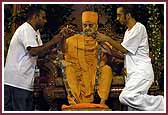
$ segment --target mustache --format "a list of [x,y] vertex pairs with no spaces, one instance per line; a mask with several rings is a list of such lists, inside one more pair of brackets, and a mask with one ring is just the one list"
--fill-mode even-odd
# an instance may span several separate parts
[[91,31],[91,29],[85,29],[86,33],[88,31]]
[[91,30],[89,29],[83,31],[86,33],[91,32]]
[[[78,32],[75,34],[87,35],[88,35],[88,33],[84,31],[82,32]],[[94,35],[95,37],[97,34],[97,32],[95,32]]]
[[87,35],[87,32],[83,31],[85,32],[76,32],[76,34]]
[[[87,36],[89,34],[86,32],[80,32],[76,34],[85,35]],[[96,32],[92,34],[92,36],[95,40],[96,38],[98,33]]]

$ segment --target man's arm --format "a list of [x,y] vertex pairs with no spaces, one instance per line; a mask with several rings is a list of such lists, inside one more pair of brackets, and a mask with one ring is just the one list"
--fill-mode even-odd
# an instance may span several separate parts
[[[124,59],[124,57],[123,53],[122,53],[114,48],[111,46],[113,45],[111,45],[107,42],[103,43],[105,42],[101,43],[103,42],[100,43],[104,53],[106,53],[112,56],[120,59]],[[117,42],[118,44],[118,41]]]
[[59,42],[63,37],[62,36],[58,34],[59,35],[55,35],[50,41],[46,43],[41,46],[35,47],[29,47],[31,46],[27,47],[27,50],[29,51],[30,55],[35,56],[43,55],[43,54],[47,53],[47,52],[51,47]]
[[119,43],[109,37],[107,42],[109,42],[114,48],[118,50],[124,54],[126,54],[128,51]]
[[59,33],[60,34],[58,34],[54,36],[53,37],[50,41],[41,46],[35,47],[27,47],[27,49],[32,56],[36,56],[43,55],[46,53],[47,53],[47,52],[52,46],[56,44],[60,41],[65,38],[67,38],[74,35],[75,33],[75,31],[71,28],[67,27],[63,27]]
[[112,44],[112,48],[113,47],[122,53],[125,54],[128,52],[127,49],[126,49],[118,42],[109,37],[104,35],[105,34],[98,33],[97,37],[96,38],[97,41],[99,42],[103,41],[101,42],[108,42],[111,46]]
[[112,49],[112,56],[117,58],[120,59],[124,59],[124,57],[123,53],[121,53],[118,51],[114,49]]

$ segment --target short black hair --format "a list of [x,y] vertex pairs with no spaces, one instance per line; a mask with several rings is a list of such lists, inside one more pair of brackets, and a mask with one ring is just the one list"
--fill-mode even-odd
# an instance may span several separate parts
[[125,15],[129,14],[130,13],[133,18],[134,18],[138,17],[136,15],[136,11],[137,9],[135,4],[124,4],[126,5],[121,5],[117,8],[122,7]]
[[27,12],[27,19],[29,19],[34,15],[39,15],[41,11],[45,11],[46,10],[42,8],[37,6],[36,7],[34,6],[31,7],[30,6]]

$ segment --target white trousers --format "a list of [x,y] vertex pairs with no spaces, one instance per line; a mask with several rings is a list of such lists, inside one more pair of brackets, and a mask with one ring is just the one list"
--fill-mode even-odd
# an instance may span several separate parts
[[147,95],[147,93],[153,81],[152,80],[140,79],[135,78],[131,78],[126,81],[125,87],[121,93],[119,97],[120,102],[123,104],[128,105],[128,110],[135,111],[133,110],[142,111],[163,111],[164,109],[164,101],[163,96],[158,95],[158,96]]

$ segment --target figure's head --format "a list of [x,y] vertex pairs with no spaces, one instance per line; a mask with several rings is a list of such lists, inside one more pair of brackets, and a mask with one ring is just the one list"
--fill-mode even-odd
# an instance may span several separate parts
[[133,6],[134,5],[122,5],[124,6],[119,6],[117,9],[117,20],[123,25],[127,25],[127,23],[131,20],[129,19],[135,18],[135,10]]
[[42,28],[45,24],[47,21],[46,17],[46,13],[44,9],[40,8],[34,8],[34,7],[30,9],[27,15],[28,19],[29,20],[33,21],[34,25],[35,23],[35,28],[38,29]]
[[98,14],[96,12],[90,11],[84,11],[82,14],[82,27],[83,31],[87,36],[91,36],[97,32],[98,28]]

